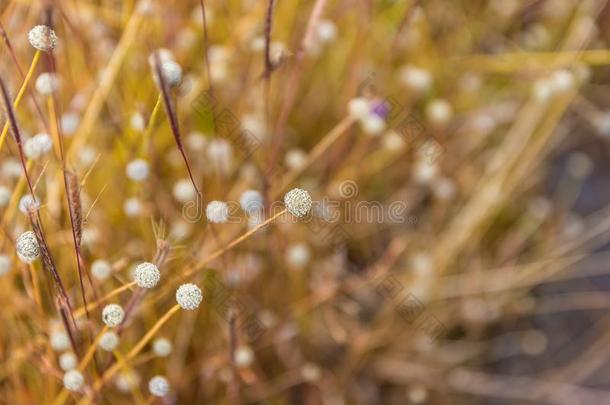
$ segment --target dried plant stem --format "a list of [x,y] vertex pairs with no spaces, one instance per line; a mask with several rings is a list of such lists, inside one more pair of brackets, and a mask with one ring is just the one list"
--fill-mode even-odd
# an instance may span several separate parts
[[154,126],[158,115],[162,105],[162,96],[160,93],[153,109],[145,130],[142,138],[144,146],[143,150],[147,150],[149,145],[151,141],[151,137]]
[[[24,95],[28,85],[40,59],[41,51],[37,50],[33,58],[29,69],[13,103],[13,108],[17,109]],[[9,128],[9,121],[7,120],[0,135],[0,150],[1,150],[7,136]]]

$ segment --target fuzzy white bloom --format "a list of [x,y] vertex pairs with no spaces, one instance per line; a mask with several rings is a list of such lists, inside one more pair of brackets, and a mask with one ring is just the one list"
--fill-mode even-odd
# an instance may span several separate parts
[[252,363],[254,358],[254,354],[252,350],[247,346],[241,346],[236,349],[235,354],[235,362],[238,367],[249,367]]
[[427,91],[431,87],[432,83],[432,76],[429,71],[412,65],[406,65],[400,69],[399,74],[399,78],[402,84],[414,91],[421,92]]
[[56,47],[57,43],[57,37],[54,31],[49,26],[41,25],[37,25],[30,30],[28,34],[28,39],[31,45],[35,48],[42,51],[47,52],[52,50]]
[[301,374],[304,380],[305,380],[309,382],[317,381],[320,377],[321,376],[321,372],[320,368],[316,365],[311,363],[305,363],[301,368]]
[[52,149],[53,143],[52,138],[48,134],[44,133],[40,133],[25,141],[24,146],[24,153],[28,158],[33,160],[37,159],[48,152]]
[[64,374],[63,379],[63,383],[65,388],[71,391],[77,391],[81,389],[84,383],[84,378],[81,372],[77,370],[70,370]]
[[293,170],[297,170],[303,167],[307,160],[307,155],[304,151],[300,149],[295,148],[289,150],[286,154],[285,159],[285,163],[288,168]]
[[320,42],[325,43],[334,41],[337,37],[337,28],[333,21],[327,20],[320,20],[316,26],[315,33],[316,37]]
[[69,371],[77,367],[77,357],[71,352],[65,352],[60,356],[59,361],[60,368],[64,371]]
[[371,109],[370,102],[363,98],[355,98],[350,100],[348,104],[348,108],[349,114],[353,117],[357,119],[361,119],[369,115]]
[[420,160],[414,165],[413,170],[413,174],[414,178],[418,183],[423,184],[427,184],[431,182],[438,174],[438,165],[434,163],[430,163],[423,160]]
[[8,273],[11,269],[11,260],[9,256],[4,254],[0,254],[0,276],[2,276]]
[[180,307],[186,310],[194,310],[198,308],[203,298],[201,289],[194,284],[190,283],[181,285],[176,292],[176,300]]
[[159,375],[154,377],[150,380],[148,385],[150,393],[155,396],[159,397],[163,397],[169,393],[170,388],[168,380],[164,377]]
[[128,372],[123,372],[118,375],[115,381],[115,383],[118,389],[123,392],[129,392],[131,388],[137,386],[140,381],[140,377],[137,373],[132,370]]
[[109,304],[104,307],[102,314],[102,319],[105,324],[110,327],[115,327],[121,324],[124,318],[125,313],[123,309],[120,305],[116,304]]
[[301,243],[290,245],[286,252],[286,260],[289,265],[297,269],[301,269],[305,267],[309,262],[311,255],[310,249],[305,243]]
[[151,66],[154,66],[155,60],[155,53],[157,54],[161,63],[167,61],[172,61],[174,60],[174,56],[172,51],[166,48],[159,48],[159,49],[149,55],[148,61]]
[[264,206],[263,196],[259,191],[253,190],[247,190],[242,193],[240,200],[240,205],[247,214],[252,215],[259,213],[263,210]]
[[429,121],[435,124],[440,125],[444,125],[448,123],[452,118],[453,114],[453,109],[450,103],[445,100],[441,99],[436,99],[431,101],[430,101],[426,107],[426,115]]
[[156,339],[153,343],[153,350],[156,355],[160,357],[166,357],[171,353],[172,349],[172,344],[168,339],[161,337]]
[[1,186],[0,187],[0,207],[4,207],[7,206],[10,201],[11,195],[11,191],[7,187]]
[[142,205],[139,199],[135,197],[133,197],[128,199],[124,202],[123,209],[125,214],[130,217],[134,217],[139,216],[142,210]]
[[112,267],[108,261],[104,260],[97,260],[92,263],[91,268],[92,275],[99,280],[105,280],[111,275],[112,271]]
[[51,333],[50,340],[50,344],[53,350],[59,352],[68,349],[70,346],[70,342],[69,337],[65,331],[61,330],[56,330]]
[[229,208],[226,202],[214,200],[209,203],[206,208],[206,216],[208,220],[213,223],[224,223],[228,220],[229,212]]
[[186,136],[185,141],[186,146],[194,151],[200,151],[204,150],[207,144],[207,140],[206,136],[202,133],[197,131],[193,131]]
[[148,177],[149,173],[149,165],[147,161],[143,159],[135,159],[127,164],[126,169],[126,173],[129,178],[134,181],[139,182],[144,180]]
[[31,263],[37,259],[40,255],[40,248],[37,239],[33,231],[27,231],[22,234],[17,238],[16,243],[16,248],[18,257],[25,263]]
[[97,154],[96,149],[88,145],[84,145],[80,150],[78,155],[78,159],[81,165],[84,166],[89,166],[95,161]]
[[442,200],[450,200],[454,197],[456,192],[456,188],[455,184],[451,179],[443,177],[438,179],[433,183],[433,187],[432,191],[436,197]]
[[310,211],[312,207],[312,200],[310,194],[306,191],[299,188],[295,188],[286,193],[284,197],[284,202],[287,209],[290,213],[296,217],[301,218],[306,216]]
[[253,113],[249,113],[243,115],[241,119],[241,128],[246,132],[246,136],[251,135],[258,140],[264,140],[267,136],[267,128],[264,120],[261,114]]
[[371,113],[361,118],[361,125],[362,129],[366,134],[376,136],[380,134],[385,130],[386,126],[385,120],[377,114]]
[[232,165],[232,147],[230,143],[226,140],[221,138],[215,138],[210,141],[208,145],[207,151],[207,155],[211,162],[213,166],[217,168],[222,172],[227,173],[230,169]]
[[166,84],[171,88],[178,86],[182,80],[183,74],[181,66],[176,62],[172,60],[166,60],[161,62],[161,71]]
[[174,184],[173,191],[173,195],[175,199],[179,202],[183,203],[194,200],[196,196],[196,191],[190,179],[181,179]]
[[391,151],[398,151],[404,148],[406,144],[404,137],[395,131],[392,130],[387,132],[383,137],[382,142],[384,148]]
[[120,338],[119,338],[118,334],[113,331],[108,331],[101,335],[98,343],[100,347],[104,350],[109,352],[115,350],[118,346],[120,342]]
[[131,115],[130,120],[130,125],[133,130],[138,132],[142,132],[145,130],[146,124],[145,120],[142,114],[138,112],[136,112]]
[[551,81],[552,90],[557,93],[563,93],[573,89],[576,81],[572,72],[568,70],[564,69],[560,69],[553,72],[550,79]]
[[36,90],[42,95],[47,96],[52,94],[59,89],[60,82],[58,77],[55,73],[45,72],[40,74],[36,80],[35,85]]
[[18,205],[20,212],[27,215],[28,214],[30,210],[35,211],[37,211],[40,207],[38,200],[37,200],[30,194],[25,194],[20,200]]
[[160,272],[158,268],[155,264],[147,262],[143,262],[135,268],[134,276],[134,280],[140,288],[151,288],[155,287],[158,283],[160,279]]
[[4,177],[11,178],[19,178],[22,173],[22,167],[20,162],[16,159],[10,158],[6,158],[2,165],[2,173]]
[[73,135],[77,130],[80,123],[80,118],[78,114],[71,112],[69,112],[62,115],[61,120],[61,124],[62,132],[64,136],[69,137]]

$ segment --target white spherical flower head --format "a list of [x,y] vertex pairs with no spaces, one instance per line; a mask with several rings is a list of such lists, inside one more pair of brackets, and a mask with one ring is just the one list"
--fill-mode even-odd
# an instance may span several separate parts
[[112,272],[112,268],[109,262],[105,260],[97,260],[92,263],[91,267],[91,271],[94,277],[99,280],[105,280],[110,276]]
[[350,100],[348,104],[348,108],[349,114],[353,117],[357,119],[361,119],[365,117],[369,114],[371,109],[370,102],[363,98],[355,98]]
[[25,263],[31,263],[37,259],[40,255],[40,250],[38,242],[34,232],[28,231],[19,236],[16,241],[16,248],[18,257]]
[[52,94],[59,89],[60,81],[57,75],[49,72],[45,72],[40,74],[36,80],[35,85],[36,90],[42,95],[47,96]]
[[218,201],[214,200],[209,203],[206,208],[206,216],[208,220],[213,223],[224,223],[228,220],[229,212],[229,208],[226,202]]
[[50,340],[50,345],[54,351],[62,351],[68,349],[70,346],[70,341],[68,336],[65,331],[58,330],[51,333]]
[[169,355],[171,353],[172,349],[172,344],[168,339],[164,338],[157,338],[153,343],[153,350],[156,355],[160,357],[165,357]]
[[120,340],[119,336],[115,332],[111,331],[107,331],[101,336],[98,343],[100,347],[104,350],[109,352],[114,350],[118,347]]
[[263,210],[263,197],[261,193],[255,190],[247,190],[243,192],[240,198],[240,205],[246,214],[253,215],[258,213]]
[[285,159],[285,163],[288,168],[293,170],[297,170],[301,168],[306,164],[307,158],[307,154],[302,150],[297,148],[289,150],[286,154]]
[[284,197],[284,202],[287,209],[290,213],[296,217],[301,218],[306,216],[310,211],[312,207],[312,200],[310,194],[306,191],[299,188],[295,188],[286,193]]
[[10,201],[11,196],[11,192],[9,188],[2,186],[0,186],[0,207],[4,207],[7,206]]
[[369,135],[376,136],[380,134],[385,130],[386,124],[384,119],[378,115],[373,113],[374,114],[369,114],[361,119],[361,125],[362,129],[365,133]]
[[297,269],[301,269],[307,265],[309,261],[311,256],[310,251],[307,245],[303,243],[299,243],[290,246],[286,253],[286,259],[289,265]]
[[69,112],[62,115],[61,120],[61,126],[64,136],[69,137],[73,135],[77,130],[80,123],[80,118],[78,114],[71,112]]
[[169,393],[170,386],[168,381],[165,377],[161,376],[154,376],[149,382],[149,390],[152,395],[159,397],[163,397]]
[[337,27],[332,21],[328,20],[320,20],[316,27],[316,36],[320,41],[324,43],[334,41],[337,36]]
[[429,121],[435,124],[443,125],[448,123],[451,119],[453,115],[453,109],[450,103],[445,100],[439,99],[435,99],[430,102],[426,107],[426,114]]
[[124,392],[128,392],[134,387],[138,385],[140,381],[140,377],[137,373],[132,370],[128,372],[123,372],[118,375],[115,381],[117,387],[120,391]]
[[129,163],[126,167],[126,173],[129,178],[134,181],[139,182],[144,180],[148,177],[149,173],[149,165],[147,161],[143,159],[135,159]]
[[254,358],[254,354],[250,348],[246,346],[241,346],[236,349],[235,354],[235,362],[238,367],[248,367],[251,365]]
[[130,217],[135,217],[139,215],[142,211],[142,204],[138,198],[134,197],[127,199],[124,203],[123,208],[125,215],[126,215]]
[[181,285],[176,292],[176,300],[180,307],[186,310],[194,310],[198,308],[203,298],[201,289],[194,284],[190,283]]
[[70,370],[64,374],[63,383],[65,388],[71,391],[79,391],[82,387],[84,383],[84,378],[81,372],[77,370]]
[[53,29],[48,26],[42,25],[37,25],[29,31],[28,35],[28,39],[31,45],[35,48],[41,51],[48,52],[52,50],[56,47],[57,43],[57,37]]
[[27,215],[30,211],[34,211],[38,210],[40,206],[38,201],[31,195],[29,194],[25,194],[20,200],[18,205],[19,209],[22,213]]
[[69,371],[76,368],[77,364],[77,359],[73,352],[65,352],[60,356],[59,360],[59,364],[62,370],[65,371]]
[[124,318],[124,310],[120,305],[116,304],[109,304],[104,307],[102,313],[102,317],[103,321],[107,326],[111,327],[115,327],[121,324]]
[[0,254],[0,276],[2,276],[10,272],[11,268],[11,260],[9,256],[4,254]]
[[403,84],[411,89],[416,91],[421,92],[428,90],[431,86],[432,82],[432,77],[429,71],[412,65],[406,65],[399,71],[400,80]]
[[154,263],[145,262],[140,264],[135,268],[134,275],[134,280],[140,288],[151,288],[155,287],[158,283],[160,279],[160,272],[158,268]]
[[40,133],[25,141],[24,146],[24,152],[27,158],[34,160],[45,154],[51,150],[53,145],[52,138],[48,134],[44,133]]
[[194,200],[196,196],[196,191],[190,179],[182,179],[175,183],[173,190],[173,194],[175,199],[179,202],[183,203]]

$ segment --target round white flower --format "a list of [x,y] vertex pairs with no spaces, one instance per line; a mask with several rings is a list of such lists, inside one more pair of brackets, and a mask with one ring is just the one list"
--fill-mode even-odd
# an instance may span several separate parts
[[119,336],[113,331],[108,331],[101,335],[99,342],[99,346],[104,350],[109,352],[114,350],[118,347],[120,340]]
[[288,168],[293,170],[297,170],[303,167],[307,160],[307,154],[303,150],[295,148],[290,150],[286,154],[285,159],[285,163]]
[[190,179],[182,179],[175,183],[173,190],[173,194],[175,199],[179,202],[183,203],[194,200],[196,196],[196,191]]
[[363,98],[355,98],[350,100],[348,104],[348,110],[350,115],[355,118],[361,119],[369,115],[371,109],[369,101]]
[[168,380],[162,376],[154,376],[149,382],[149,390],[151,394],[158,397],[162,397],[168,394],[170,388]]
[[165,357],[167,356],[171,353],[172,349],[172,344],[168,339],[160,337],[156,339],[153,343],[153,350],[156,355],[160,357]]
[[59,361],[60,368],[65,371],[69,371],[77,367],[77,357],[71,352],[65,352],[60,356]]
[[337,27],[332,21],[328,20],[320,20],[316,27],[316,36],[322,43],[331,42],[335,40],[337,36]]
[[18,256],[23,262],[27,263],[31,263],[37,259],[40,255],[40,250],[38,242],[34,232],[28,231],[19,236],[16,241],[16,248]]
[[53,145],[53,141],[49,135],[45,133],[40,133],[25,141],[23,149],[25,154],[27,158],[34,160],[45,154],[51,150]]
[[311,255],[309,247],[303,243],[299,243],[290,245],[286,253],[286,259],[289,265],[297,269],[301,269],[307,265],[310,259]]
[[61,351],[65,350],[69,348],[71,343],[69,337],[65,331],[61,330],[56,330],[51,333],[50,340],[50,345],[54,351]]
[[129,178],[134,181],[139,182],[144,180],[148,177],[149,173],[149,165],[147,161],[143,159],[135,159],[129,163],[126,167],[126,173]]
[[77,391],[81,389],[84,383],[84,378],[82,374],[77,370],[70,370],[64,374],[63,381],[65,388],[71,391]]
[[40,206],[38,201],[31,195],[29,194],[25,194],[20,200],[18,205],[19,209],[22,213],[27,215],[30,211],[30,210],[34,211],[38,210]]
[[35,85],[36,90],[42,95],[47,96],[52,94],[58,90],[60,83],[58,76],[55,73],[45,72],[40,74],[36,80]]
[[213,166],[223,173],[227,173],[231,169],[232,163],[232,147],[230,143],[226,140],[221,138],[213,138],[208,144],[207,151],[207,155]]
[[190,283],[181,285],[176,292],[176,300],[180,307],[186,310],[194,310],[198,308],[203,298],[201,289],[194,284]]
[[174,61],[169,60],[161,62],[161,70],[165,81],[167,85],[171,88],[179,85],[182,80],[182,69],[180,65]]
[[116,379],[115,383],[118,389],[123,392],[129,392],[131,388],[132,388],[138,385],[140,381],[140,377],[137,373],[132,370],[128,372],[123,372],[118,375]]
[[47,52],[52,50],[56,47],[57,43],[57,37],[54,31],[50,27],[43,25],[37,25],[29,31],[28,35],[28,39],[31,45],[35,48],[42,51]]
[[103,321],[107,326],[111,327],[115,327],[121,324],[124,318],[125,313],[123,309],[120,305],[116,304],[109,304],[104,307],[102,313],[102,317]]
[[9,256],[4,254],[0,254],[0,276],[2,276],[8,273],[11,269],[11,260]]
[[432,76],[429,71],[412,65],[406,65],[399,71],[400,80],[404,85],[411,89],[415,91],[422,92],[427,90],[431,87],[432,83]]
[[263,210],[264,206],[263,197],[261,193],[255,190],[247,190],[242,193],[240,200],[240,205],[245,212],[250,215],[256,214]]
[[11,196],[11,192],[7,187],[1,186],[0,187],[0,207],[4,207],[7,206],[10,201]]
[[225,223],[228,219],[229,213],[229,209],[228,204],[222,201],[218,201],[214,200],[209,203],[206,208],[206,216],[208,220],[213,223]]
[[286,193],[284,197],[284,202],[287,209],[291,214],[297,217],[301,218],[306,216],[310,211],[312,207],[312,201],[311,197],[308,192],[302,189],[296,188]]
[[245,346],[241,346],[236,349],[235,354],[235,362],[238,367],[249,367],[252,363],[254,356],[253,351],[249,347]]
[[61,125],[62,131],[64,136],[69,137],[73,135],[77,130],[80,123],[80,118],[78,114],[71,112],[69,112],[62,115],[61,120]]
[[143,132],[145,129],[146,123],[144,118],[141,113],[136,112],[131,115],[130,120],[130,125],[132,129],[138,132]]
[[111,275],[112,271],[112,266],[108,261],[104,260],[97,260],[92,263],[91,268],[92,275],[99,280],[105,280]]
[[386,126],[385,120],[378,115],[373,113],[364,116],[361,120],[361,125],[362,129],[366,134],[375,136],[380,134],[381,132],[385,130]]
[[445,100],[439,99],[435,99],[430,102],[426,107],[426,115],[429,121],[435,124],[443,125],[449,122],[453,115],[453,110],[451,104]]
[[125,215],[129,216],[130,217],[134,217],[139,216],[142,210],[142,205],[139,199],[135,197],[131,197],[133,198],[128,198],[124,203],[123,208]]
[[154,263],[145,262],[140,264],[135,268],[134,275],[134,280],[140,288],[151,288],[155,287],[158,283],[160,279],[160,272],[158,268]]

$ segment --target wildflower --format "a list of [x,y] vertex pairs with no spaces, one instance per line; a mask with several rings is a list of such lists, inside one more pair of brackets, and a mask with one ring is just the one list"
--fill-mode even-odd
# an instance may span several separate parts
[[80,390],[84,383],[84,378],[82,374],[77,370],[70,370],[64,374],[63,381],[65,388],[71,391],[76,391]]
[[56,330],[51,333],[50,340],[50,345],[54,351],[62,351],[68,349],[70,346],[70,341],[68,336],[66,332],[62,330]]
[[151,288],[155,287],[158,283],[160,279],[160,272],[158,268],[154,263],[145,262],[138,265],[135,269],[134,280],[140,288]]
[[402,84],[411,89],[418,92],[422,92],[426,91],[431,87],[432,83],[432,76],[429,71],[412,65],[405,65],[399,72],[399,78]]
[[22,213],[27,215],[30,211],[35,211],[39,209],[40,205],[38,201],[31,195],[29,194],[25,194],[20,200],[18,205],[19,209]]
[[174,185],[173,190],[173,194],[175,199],[180,202],[184,203],[188,201],[192,201],[196,196],[196,192],[190,179],[181,179]]
[[142,205],[139,199],[135,197],[131,197],[133,198],[128,198],[124,203],[123,208],[125,215],[126,215],[130,217],[137,217],[135,216],[141,215],[140,214],[142,210]]
[[22,173],[22,167],[20,163],[17,159],[10,158],[6,158],[2,166],[2,173],[4,177],[11,178],[19,178]]
[[349,114],[353,117],[357,119],[361,119],[367,116],[370,112],[370,105],[369,101],[363,98],[355,98],[350,100],[348,104],[348,108]]
[[0,276],[2,276],[8,273],[11,269],[11,261],[9,256],[4,254],[0,254]]
[[159,375],[152,378],[149,382],[149,390],[151,394],[158,397],[162,397],[168,394],[170,388],[169,383],[165,377]]
[[71,112],[69,112],[62,115],[61,120],[61,124],[62,132],[64,136],[69,137],[73,135],[77,130],[80,123],[80,118],[78,114]]
[[208,145],[207,151],[207,155],[211,162],[220,172],[225,173],[229,172],[231,168],[232,164],[232,148],[230,144],[227,140],[219,138],[215,138],[210,141]]
[[246,346],[241,346],[236,349],[235,354],[235,362],[238,367],[244,367],[242,368],[248,367],[251,365],[254,358],[254,354],[250,348]]
[[134,181],[139,182],[144,180],[148,177],[149,173],[149,165],[147,161],[143,159],[135,159],[129,163],[126,167],[126,173],[129,178]]
[[105,280],[110,276],[112,272],[112,268],[110,264],[105,260],[97,260],[92,263],[91,268],[92,275],[99,280]]
[[167,356],[171,353],[172,349],[172,344],[168,339],[160,337],[156,339],[153,343],[153,350],[156,355],[160,357],[165,357]]
[[57,43],[57,37],[54,31],[50,27],[43,25],[37,25],[29,31],[28,35],[28,39],[31,45],[35,48],[42,51],[47,52],[51,51],[56,47]]
[[131,370],[120,373],[117,377],[115,383],[118,389],[123,392],[128,392],[133,387],[137,386],[140,381],[140,377],[137,373]]
[[453,115],[453,110],[451,104],[445,100],[439,99],[431,100],[426,107],[426,115],[429,121],[435,124],[440,125],[444,125],[448,123],[451,119]]
[[312,201],[311,197],[308,192],[302,189],[296,188],[286,193],[284,197],[284,202],[287,209],[290,213],[296,217],[301,218],[306,216],[310,211],[312,207]]
[[7,187],[1,186],[0,187],[0,207],[4,207],[7,206],[10,201],[11,196],[11,192]]
[[42,95],[47,96],[51,95],[58,90],[60,82],[58,77],[55,73],[45,72],[40,74],[36,80],[35,85],[36,90]]
[[101,335],[98,343],[100,347],[104,350],[109,352],[114,350],[118,347],[120,340],[119,336],[113,331],[108,331]]
[[304,151],[300,149],[295,148],[289,150],[286,154],[285,159],[285,163],[288,168],[293,170],[297,170],[303,167],[307,160],[307,155]]
[[161,62],[160,69],[166,84],[171,88],[178,86],[182,80],[182,69],[178,63],[172,60],[166,60]]
[[107,326],[111,327],[115,327],[119,325],[123,320],[125,314],[123,309],[120,305],[116,304],[107,304],[104,308],[102,312],[102,317],[103,321]]
[[190,283],[181,285],[176,292],[176,300],[180,307],[186,310],[194,310],[198,308],[203,298],[201,289],[194,284]]
[[292,267],[296,269],[301,269],[305,267],[308,263],[310,259],[311,254],[309,249],[307,245],[303,243],[298,243],[290,246],[289,247],[286,253],[286,260],[288,264]]
[[242,193],[240,200],[240,205],[247,214],[252,215],[259,213],[263,208],[263,197],[259,191],[253,190],[247,190]]
[[53,141],[49,135],[45,133],[40,133],[25,141],[24,146],[24,152],[27,158],[34,160],[45,154],[51,150],[53,145]]
[[361,125],[362,129],[366,134],[371,135],[378,135],[385,130],[386,126],[385,120],[377,114],[371,113],[361,118]]
[[65,371],[69,371],[77,367],[77,359],[73,352],[65,352],[60,356],[59,361],[60,368]]
[[406,144],[405,139],[399,134],[395,131],[389,131],[383,136],[382,143],[384,148],[391,151],[398,151],[404,148]]
[[220,201],[213,200],[209,203],[206,208],[206,216],[208,220],[213,223],[224,223],[228,220],[229,210],[227,203]]
[[419,160],[413,167],[413,175],[416,181],[421,184],[428,184],[437,176],[438,172],[438,165],[435,163],[430,163],[423,160]]
[[332,21],[328,20],[320,20],[317,25],[315,30],[316,36],[319,41],[323,43],[331,42],[335,40],[337,36],[337,27]]
[[207,144],[207,139],[203,133],[197,131],[193,131],[187,135],[185,139],[186,146],[194,151],[203,151]]
[[34,232],[28,231],[19,236],[16,241],[16,248],[18,257],[25,263],[31,263],[37,259],[40,255],[40,250],[38,242]]

